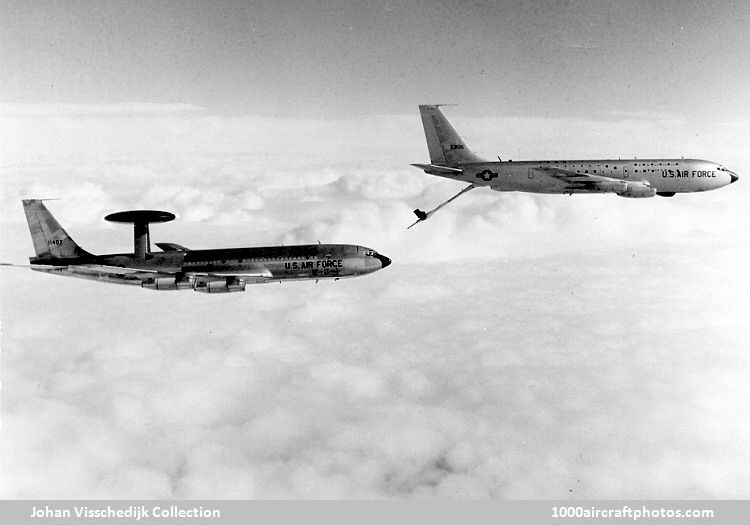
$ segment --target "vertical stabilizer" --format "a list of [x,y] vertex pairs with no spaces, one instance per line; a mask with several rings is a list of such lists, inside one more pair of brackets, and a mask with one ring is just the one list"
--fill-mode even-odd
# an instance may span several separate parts
[[474,154],[442,112],[439,105],[420,105],[419,107],[429,152],[431,164],[442,166],[458,166],[465,163],[470,163],[487,162]]
[[82,249],[67,233],[49,211],[41,200],[35,199],[22,200],[37,259],[65,259],[89,256],[92,254]]

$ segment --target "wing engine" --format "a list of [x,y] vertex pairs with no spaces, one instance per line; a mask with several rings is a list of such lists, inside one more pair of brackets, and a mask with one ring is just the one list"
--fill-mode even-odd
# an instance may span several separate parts
[[220,293],[241,292],[245,291],[246,284],[244,280],[238,277],[232,276],[222,277],[209,275],[207,276],[194,277],[194,291],[204,293]]
[[[162,275],[143,279],[141,286],[146,289],[162,291],[192,289],[197,292],[204,293],[219,293],[240,292],[244,291],[247,283],[245,278],[238,276],[206,275],[186,275],[182,273],[166,276]],[[256,282],[252,280],[249,282]]]
[[171,276],[162,276],[144,279],[141,283],[142,288],[162,291],[165,290],[180,290],[193,288],[193,278],[182,274],[175,274]]
[[623,192],[618,192],[618,196],[629,198],[647,198],[654,197],[657,193],[656,189],[652,188],[647,182],[627,182],[627,189]]

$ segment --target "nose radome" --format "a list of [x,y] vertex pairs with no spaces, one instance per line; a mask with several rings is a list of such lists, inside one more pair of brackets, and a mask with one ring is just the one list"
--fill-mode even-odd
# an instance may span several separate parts
[[731,179],[730,184],[735,182],[737,181],[739,177],[737,175],[732,172],[730,172],[730,177]]
[[391,260],[391,259],[385,256],[380,254],[376,254],[375,257],[379,259],[383,268],[384,268],[390,265],[392,261]]

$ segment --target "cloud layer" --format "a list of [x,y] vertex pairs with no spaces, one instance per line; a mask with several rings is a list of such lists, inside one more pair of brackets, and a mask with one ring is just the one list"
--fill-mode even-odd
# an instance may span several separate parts
[[[728,283],[725,275],[735,271],[729,253],[701,254],[687,264],[678,257],[654,253],[569,257],[554,261],[477,260],[472,263],[409,265],[353,282],[257,286],[242,296],[207,298],[193,294],[148,294],[127,288],[104,293],[103,286],[25,274],[6,284],[4,371],[5,497],[343,498],[348,497],[634,497],[747,497],[746,447],[750,426],[740,415],[747,410],[747,334],[739,328],[748,301],[740,294],[747,281]],[[708,289],[714,293],[696,306],[696,298]],[[40,329],[39,303],[45,304]]]
[[[4,259],[21,262],[31,251],[18,199],[23,197],[63,197],[48,205],[68,231],[86,248],[98,252],[130,250],[130,231],[101,221],[103,214],[132,207],[157,207],[177,212],[179,221],[153,229],[153,239],[200,248],[318,241],[366,244],[395,259],[387,270],[354,281],[253,286],[245,294],[154,293],[24,272],[3,270],[3,465],[0,494],[14,498],[748,498],[747,191],[741,184],[707,194],[633,201],[612,196],[536,196],[472,191],[428,222],[407,232],[413,207],[431,207],[461,187],[420,173],[407,165],[426,156],[417,116],[378,117],[348,123],[217,117],[192,111],[131,116],[5,115],[2,230]],[[635,150],[654,124],[517,121],[492,147],[527,144],[531,155],[578,157],[602,149],[623,125],[630,130],[620,147]],[[696,155],[728,161],[737,136],[729,140],[718,125]],[[554,150],[560,131],[534,139],[535,129],[573,129],[582,134],[563,143],[588,145],[580,156]],[[490,129],[508,129],[509,121],[462,122],[483,137],[475,149],[486,152]],[[669,134],[688,137],[691,125],[670,123]]]

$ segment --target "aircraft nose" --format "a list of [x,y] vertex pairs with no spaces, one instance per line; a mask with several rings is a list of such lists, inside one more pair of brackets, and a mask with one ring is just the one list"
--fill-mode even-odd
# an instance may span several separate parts
[[729,172],[730,177],[731,179],[730,184],[735,182],[737,181],[739,177],[733,172]]

